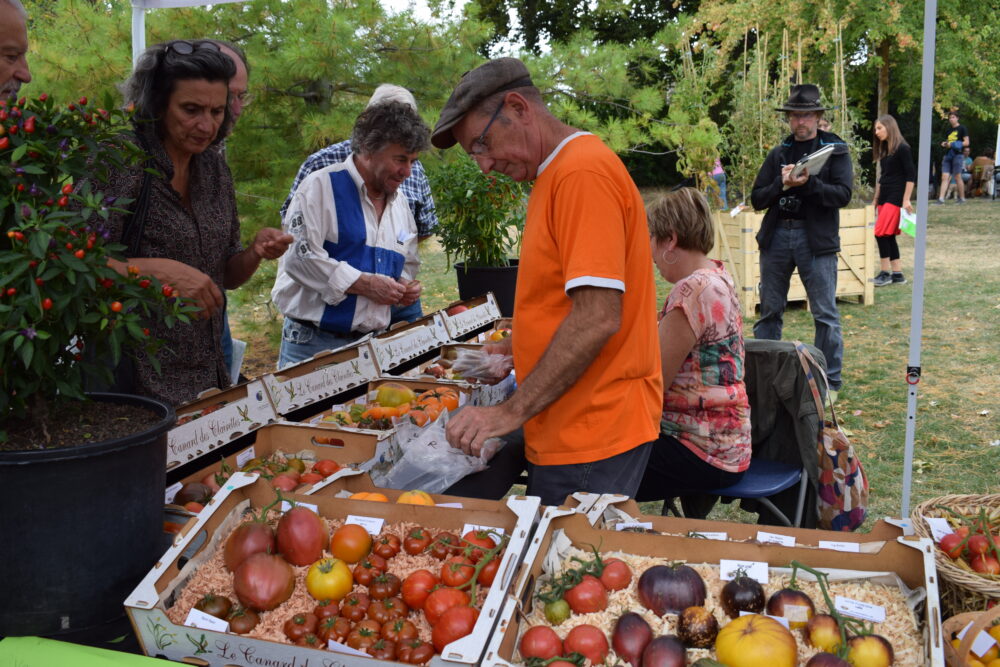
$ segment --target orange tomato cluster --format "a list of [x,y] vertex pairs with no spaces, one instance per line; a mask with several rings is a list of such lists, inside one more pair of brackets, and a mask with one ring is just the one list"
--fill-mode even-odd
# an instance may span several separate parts
[[[413,398],[394,405],[388,405],[378,399],[362,406],[354,405],[348,410],[341,410],[325,415],[322,421],[350,427],[385,429],[392,428],[392,419],[408,417],[412,423],[422,426],[437,419],[443,411],[457,409],[459,404],[459,389],[445,385],[414,394],[410,392]],[[399,399],[400,393],[392,393],[393,399]]]

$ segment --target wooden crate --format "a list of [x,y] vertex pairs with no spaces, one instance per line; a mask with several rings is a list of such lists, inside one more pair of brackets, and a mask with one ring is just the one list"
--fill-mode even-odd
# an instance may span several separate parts
[[[759,287],[760,275],[758,246],[755,237],[764,217],[763,213],[750,210],[732,216],[727,212],[716,212],[716,242],[710,257],[722,260],[733,278],[745,317],[753,317],[759,301]],[[873,233],[875,217],[873,206],[861,208],[841,209],[840,214],[841,249],[838,255],[838,275],[837,298],[855,297],[866,306],[874,303],[874,288],[873,279],[877,271],[879,260]],[[792,276],[788,296],[788,302],[806,301],[805,289],[796,271]]]

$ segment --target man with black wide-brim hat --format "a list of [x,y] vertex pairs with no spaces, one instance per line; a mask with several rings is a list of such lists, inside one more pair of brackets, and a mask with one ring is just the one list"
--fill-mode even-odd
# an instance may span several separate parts
[[517,181],[533,181],[522,240],[512,331],[503,351],[512,354],[519,388],[499,406],[465,407],[450,420],[446,432],[449,443],[475,455],[487,438],[506,434],[523,425],[526,456],[529,462],[528,494],[540,496],[544,504],[559,504],[573,491],[635,495],[658,431],[662,402],[662,381],[656,325],[653,267],[643,200],[621,160],[595,136],[564,124],[548,110],[523,61],[499,57],[463,75],[445,105],[431,136],[432,145],[442,149],[458,144],[485,173],[500,172]]
[[[829,388],[834,399],[840,388],[843,357],[843,342],[836,300],[838,255],[840,249],[839,226],[839,209],[849,204],[852,192],[852,167],[847,145],[835,134],[817,129],[819,121],[827,107],[821,105],[819,88],[812,84],[793,85],[788,100],[775,110],[785,112],[792,133],[768,153],[754,183],[751,198],[755,210],[768,210],[756,237],[760,251],[760,318],[753,327],[755,338],[780,340],[791,275],[796,268],[805,287],[815,326],[814,344],[826,357]],[[792,175],[793,167],[801,158],[829,145],[834,145],[833,153],[817,173],[802,172],[798,177]]]

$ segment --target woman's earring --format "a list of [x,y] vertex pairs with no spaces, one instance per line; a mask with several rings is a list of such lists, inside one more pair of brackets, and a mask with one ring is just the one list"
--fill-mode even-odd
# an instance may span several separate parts
[[[661,255],[662,259],[665,264],[670,265],[676,264],[678,260],[673,250],[666,250]],[[672,258],[668,259],[668,254],[670,254]]]

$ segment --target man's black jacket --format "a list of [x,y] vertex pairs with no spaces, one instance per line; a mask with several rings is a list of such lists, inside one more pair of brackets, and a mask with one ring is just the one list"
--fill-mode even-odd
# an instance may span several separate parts
[[756,238],[760,249],[764,250],[769,247],[778,220],[783,216],[778,204],[783,196],[796,195],[802,202],[799,217],[804,218],[808,241],[813,254],[820,255],[840,251],[839,224],[839,209],[849,204],[852,193],[853,171],[848,148],[841,138],[832,133],[819,130],[809,153],[829,144],[835,145],[835,151],[818,174],[811,174],[805,185],[783,191],[781,171],[783,165],[792,163],[791,149],[794,138],[790,134],[784,141],[769,152],[757,176],[752,189],[751,200],[754,210],[768,210]]

